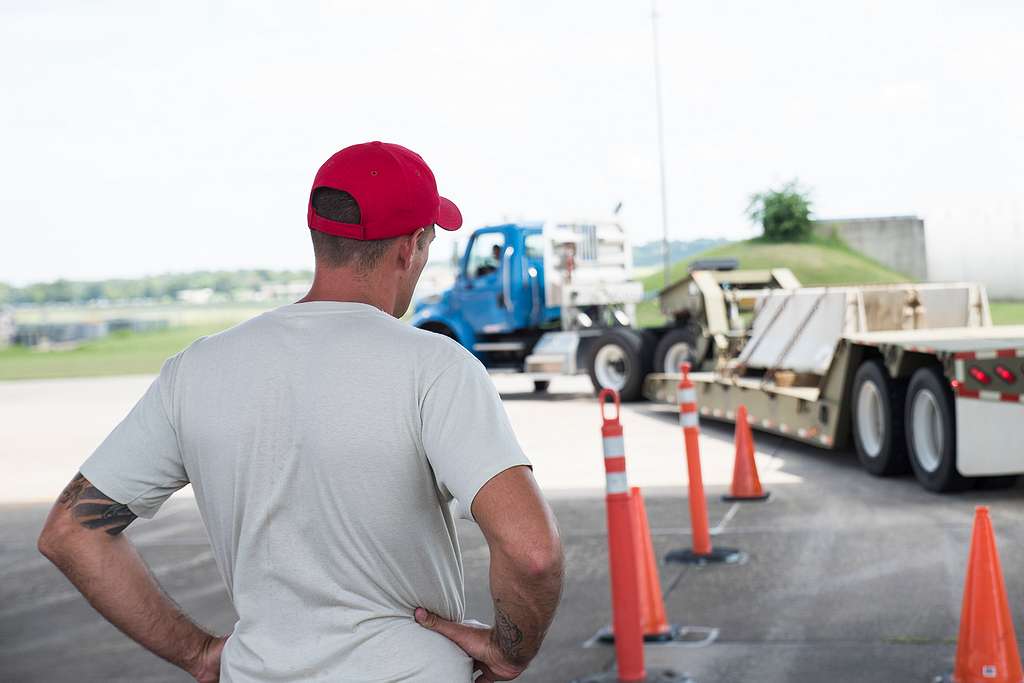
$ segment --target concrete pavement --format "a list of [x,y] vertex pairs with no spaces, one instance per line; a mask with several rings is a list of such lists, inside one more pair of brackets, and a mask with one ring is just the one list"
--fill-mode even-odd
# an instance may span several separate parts
[[[720,528],[714,543],[739,547],[750,555],[745,565],[722,567],[659,566],[669,616],[673,623],[718,628],[717,640],[705,647],[647,646],[647,662],[688,671],[697,681],[864,682],[928,681],[952,668],[973,509],[979,502],[990,506],[1018,634],[1024,634],[1024,488],[938,496],[922,491],[911,478],[879,480],[861,472],[852,454],[822,451],[755,433],[771,502],[733,506],[718,501],[731,467],[731,430],[704,422],[702,438],[711,524]],[[599,421],[593,397],[572,380],[554,384],[552,397],[534,397],[520,378],[496,378],[515,426],[555,507],[566,548],[567,568],[564,599],[543,651],[522,680],[549,683],[569,680],[614,666],[611,648],[584,648],[581,644],[610,620]],[[34,549],[34,540],[49,505],[7,503],[0,512],[0,679],[26,681],[184,681],[188,678],[135,645],[101,619]],[[139,520],[128,530],[169,594],[199,620],[217,630],[229,629],[235,617],[209,553],[205,533],[192,499],[178,494],[153,520]],[[680,439],[675,412],[643,404],[623,408],[630,478],[644,487],[656,553],[690,545]],[[460,522],[469,616],[489,621],[486,544],[473,524]],[[57,492],[86,453],[67,462],[70,468],[54,485]],[[102,425],[96,444],[113,424]]]
[[[155,376],[134,376],[0,382],[0,404],[3,408],[3,419],[0,423],[0,469],[17,473],[16,477],[0,479],[0,503],[52,501],[89,455],[141,397]],[[532,394],[532,383],[518,376],[499,375],[494,378],[523,447],[533,461],[537,479],[547,492],[604,491],[604,472],[600,441],[600,416],[588,381],[584,376],[554,380],[550,396]],[[638,486],[682,486],[687,478],[675,410],[670,406],[640,403],[623,405],[622,418],[630,462],[631,481]],[[727,484],[731,475],[731,443],[714,441],[708,443],[703,477],[708,484]],[[783,453],[761,449],[757,457],[763,482],[798,483],[799,477],[785,471]],[[188,486],[179,495],[191,495]]]

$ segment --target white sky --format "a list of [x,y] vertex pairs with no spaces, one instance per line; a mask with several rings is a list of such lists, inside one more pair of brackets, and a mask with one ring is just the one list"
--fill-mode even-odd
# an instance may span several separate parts
[[[459,203],[470,228],[505,218],[605,214],[619,201],[635,241],[660,238],[650,10],[647,2],[432,2],[4,2],[0,7],[0,155],[0,280],[18,284],[56,278],[107,278],[206,268],[296,268],[313,266],[305,215],[308,188],[318,164],[340,147],[372,138],[401,143],[421,153],[435,170],[442,193]],[[963,261],[962,236],[1024,246],[1024,5],[1011,1],[660,2],[670,236],[677,239],[750,236],[754,232],[742,215],[750,193],[797,176],[811,188],[821,217],[916,214],[926,218],[930,253]]]

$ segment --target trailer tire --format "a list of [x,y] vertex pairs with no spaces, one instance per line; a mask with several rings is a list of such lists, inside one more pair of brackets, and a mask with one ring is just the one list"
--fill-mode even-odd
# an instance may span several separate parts
[[670,374],[679,372],[679,364],[684,361],[689,362],[693,371],[698,369],[697,353],[699,329],[694,329],[694,325],[669,330],[658,343],[654,352],[653,368],[655,372]]
[[862,467],[871,474],[877,476],[891,476],[906,473],[909,469],[906,440],[904,434],[904,400],[907,384],[905,379],[891,379],[882,363],[877,360],[868,360],[861,364],[854,377],[852,396],[852,430],[857,454]]
[[617,390],[622,402],[635,401],[642,397],[643,380],[649,369],[651,354],[650,350],[651,336],[629,328],[613,328],[604,332],[593,345],[588,361],[588,371],[595,393],[604,388],[612,388]]
[[947,492],[968,488],[972,481],[960,475],[956,467],[956,433],[954,407],[952,392],[938,367],[925,367],[917,370],[911,378],[907,392],[905,410],[906,438],[912,469],[918,481],[925,489],[935,492]]
[[545,393],[548,391],[550,384],[550,380],[534,380],[533,384],[534,386],[534,393]]

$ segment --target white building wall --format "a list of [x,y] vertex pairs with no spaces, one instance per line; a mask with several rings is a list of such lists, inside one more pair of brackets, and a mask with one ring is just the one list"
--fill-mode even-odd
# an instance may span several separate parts
[[924,281],[928,279],[926,251],[926,236],[924,222],[916,216],[881,217],[834,219],[822,219],[813,221],[815,232],[825,237],[836,236],[842,239],[847,245],[886,266],[915,280]]
[[998,205],[979,211],[946,211],[926,217],[925,223],[929,279],[937,281],[954,281],[958,280],[979,281],[986,285],[990,299],[1024,299],[1024,213],[1015,205]]

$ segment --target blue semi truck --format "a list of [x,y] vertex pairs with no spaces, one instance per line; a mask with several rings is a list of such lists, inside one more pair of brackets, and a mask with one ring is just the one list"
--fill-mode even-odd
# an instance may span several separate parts
[[644,298],[643,286],[633,278],[631,249],[623,227],[616,221],[551,221],[544,223],[514,223],[477,228],[459,261],[455,283],[449,290],[418,302],[412,321],[414,326],[452,337],[476,355],[491,370],[525,373],[533,379],[535,390],[545,391],[555,376],[588,373],[595,389],[614,387],[626,401],[642,398],[643,379],[650,371],[676,368],[682,360],[700,363],[708,354],[707,336],[689,311],[680,311],[667,326],[639,330],[635,325],[635,308]]

